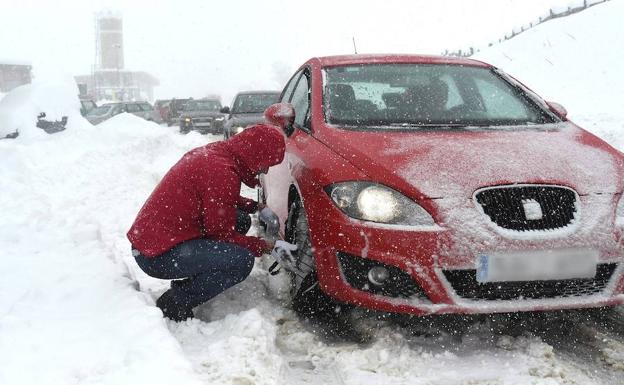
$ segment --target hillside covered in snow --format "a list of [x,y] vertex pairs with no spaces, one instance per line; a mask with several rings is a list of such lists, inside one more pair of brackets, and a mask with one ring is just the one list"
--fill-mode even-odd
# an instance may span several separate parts
[[624,50],[621,43],[624,39],[624,29],[620,20],[624,14],[624,1],[612,0],[592,7],[577,14],[549,21],[532,28],[513,38],[483,50],[473,57],[495,65],[520,80],[547,100],[561,103],[568,111],[570,119],[602,137],[620,149],[624,149],[624,122],[622,118],[624,109],[624,73],[621,69],[624,58]]

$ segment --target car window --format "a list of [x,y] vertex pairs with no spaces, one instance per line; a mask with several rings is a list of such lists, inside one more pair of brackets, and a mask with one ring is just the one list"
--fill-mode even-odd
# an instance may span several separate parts
[[92,116],[96,117],[103,116],[109,113],[113,107],[114,106],[108,105],[104,105],[95,108],[88,112],[87,116]]
[[477,78],[475,82],[476,87],[481,95],[487,95],[488,97],[483,98],[484,106],[488,116],[492,119],[499,119],[507,117],[512,119],[521,120],[527,120],[531,118],[530,113],[522,102],[513,95],[508,87],[500,87],[500,83],[497,84],[489,80]]
[[211,111],[218,112],[221,108],[221,103],[217,100],[195,100],[187,102],[183,107],[183,110],[188,111]]
[[293,93],[292,97],[290,101],[295,111],[295,123],[299,126],[304,127],[308,127],[309,103],[309,85],[308,76],[304,73],[300,78]]
[[324,115],[329,123],[351,126],[379,127],[396,126],[405,129],[412,127],[416,129],[421,126],[497,126],[553,123],[557,121],[551,114],[489,68],[440,64],[372,64],[366,65],[334,67],[325,69],[326,83],[323,97]]
[[127,103],[129,104],[126,104],[127,112],[132,113],[141,112],[141,109],[138,104],[131,103]]
[[279,95],[275,93],[254,93],[252,94],[240,94],[237,96],[232,109],[232,113],[236,114],[247,113],[260,113],[264,112],[266,108],[278,101]]
[[142,103],[138,105],[140,106],[140,108],[144,111],[152,111],[155,109],[148,103]]
[[281,96],[280,102],[282,102],[289,103],[291,99],[292,93],[303,70],[300,70],[293,76],[287,85],[282,93],[282,98]]

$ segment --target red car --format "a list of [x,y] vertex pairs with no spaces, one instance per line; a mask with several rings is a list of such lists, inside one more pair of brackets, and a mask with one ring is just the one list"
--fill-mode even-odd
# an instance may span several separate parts
[[489,313],[612,306],[624,303],[624,199],[624,155],[567,119],[564,107],[545,100],[502,71],[481,61],[447,57],[400,55],[359,55],[314,58],[302,65],[283,90],[279,103],[270,107],[264,116],[286,132],[286,159],[262,178],[261,198],[280,217],[282,236],[300,247],[291,270],[293,293],[299,297],[315,286],[334,300],[364,308],[419,315],[450,313]]

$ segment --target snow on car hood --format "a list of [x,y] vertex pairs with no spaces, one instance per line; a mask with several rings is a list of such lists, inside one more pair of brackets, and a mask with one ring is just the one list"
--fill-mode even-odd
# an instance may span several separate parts
[[518,183],[549,183],[569,186],[580,194],[597,193],[613,193],[622,191],[622,177],[623,163],[621,154],[601,140],[570,123],[560,123],[531,128],[467,129],[444,129],[394,132],[382,131],[356,131],[333,129],[325,130],[317,135],[320,140],[373,179],[382,183],[401,187],[407,193],[416,197],[433,198],[472,197],[475,190],[487,186]]

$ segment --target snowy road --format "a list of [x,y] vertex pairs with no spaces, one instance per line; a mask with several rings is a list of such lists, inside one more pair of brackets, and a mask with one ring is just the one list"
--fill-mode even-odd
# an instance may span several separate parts
[[[0,384],[102,384],[134,382],[156,384],[182,383],[187,384],[458,384],[621,384],[624,377],[624,342],[621,323],[612,322],[606,327],[579,317],[565,324],[529,322],[524,326],[496,317],[472,321],[461,335],[449,334],[441,323],[428,327],[415,324],[401,325],[393,320],[368,317],[360,322],[372,335],[371,342],[360,344],[325,338],[319,327],[303,324],[271,294],[269,276],[258,263],[250,278],[197,310],[197,319],[178,324],[163,320],[153,301],[166,287],[167,283],[142,274],[132,259],[125,233],[145,198],[172,164],[187,150],[217,138],[190,134],[182,137],[172,128],[154,125],[124,114],[95,129],[63,133],[30,143],[0,143],[4,161],[0,166],[4,183],[0,206],[4,216],[0,226],[0,248],[3,252],[0,286],[2,309],[0,316]],[[254,196],[254,190],[244,190],[247,196]],[[39,370],[32,371],[35,361]]]

